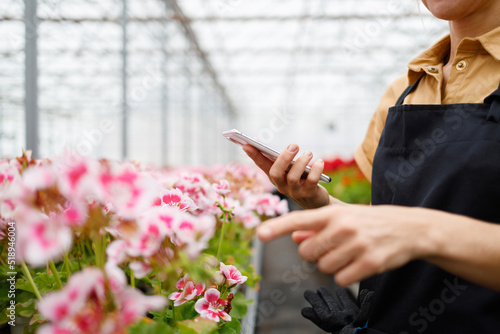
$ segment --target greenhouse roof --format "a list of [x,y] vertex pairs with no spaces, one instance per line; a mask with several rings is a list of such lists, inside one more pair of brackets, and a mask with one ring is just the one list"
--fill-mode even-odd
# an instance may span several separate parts
[[[349,156],[362,139],[371,116],[386,85],[406,71],[406,64],[447,32],[447,24],[432,17],[423,6],[412,1],[350,0],[127,0],[127,89],[130,107],[130,158],[159,163],[193,163],[218,162],[235,157],[231,155],[212,156],[206,150],[229,151],[229,145],[219,143],[221,130],[237,127],[279,148],[293,141],[321,156],[340,155]],[[123,52],[122,0],[38,0],[38,50],[41,154],[53,155],[65,144],[75,144],[104,117],[111,117],[119,128],[123,95]],[[0,6],[0,28],[7,33],[0,35],[0,155],[14,155],[24,143],[24,0],[4,0]],[[104,143],[94,149],[94,155],[119,158],[120,131],[114,131]],[[158,141],[167,139],[170,146],[161,148]],[[164,121],[168,123],[165,133],[157,125]],[[159,150],[169,150],[160,161]],[[185,154],[188,148],[200,153]]]

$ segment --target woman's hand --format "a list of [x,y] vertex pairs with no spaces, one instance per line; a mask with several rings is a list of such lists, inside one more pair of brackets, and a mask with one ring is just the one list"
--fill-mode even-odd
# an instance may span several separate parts
[[416,208],[409,208],[393,206],[376,206],[350,205],[348,206],[331,206],[315,210],[296,212],[263,223],[258,229],[258,236],[264,241],[268,241],[283,235],[293,233],[292,237],[299,245],[298,251],[302,258],[311,262],[316,262],[319,269],[323,272],[329,274],[335,273],[335,279],[339,285],[345,286],[382,272],[399,267],[416,258],[423,258],[437,253],[439,243],[434,235],[437,229],[436,222],[432,217],[438,211]]
[[311,152],[306,152],[299,157],[294,163],[292,167],[288,170],[289,166],[299,151],[299,147],[295,144],[290,144],[280,155],[275,162],[268,159],[252,146],[247,144],[242,148],[246,153],[255,163],[260,168],[267,174],[270,180],[277,188],[279,192],[291,198],[304,209],[316,208],[328,205],[333,202],[342,203],[331,197],[328,193],[326,189],[318,184],[319,180],[324,168],[324,162],[318,159],[312,166],[307,178],[302,178],[306,167],[312,159],[313,156]]

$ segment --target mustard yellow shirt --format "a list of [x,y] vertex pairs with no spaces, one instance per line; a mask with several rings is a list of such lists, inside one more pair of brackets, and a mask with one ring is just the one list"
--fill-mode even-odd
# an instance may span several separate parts
[[369,125],[365,139],[355,152],[355,159],[364,175],[371,181],[373,159],[387,116],[389,107],[394,106],[400,96],[407,87],[423,76],[415,91],[406,97],[404,104],[444,104],[467,103],[482,103],[486,97],[499,87],[500,79],[500,27],[499,27],[477,38],[464,38],[459,44],[456,57],[454,60],[449,78],[444,90],[442,88],[444,62],[450,51],[450,35],[446,36],[410,62],[408,66],[408,73],[395,80],[387,89],[383,95]]

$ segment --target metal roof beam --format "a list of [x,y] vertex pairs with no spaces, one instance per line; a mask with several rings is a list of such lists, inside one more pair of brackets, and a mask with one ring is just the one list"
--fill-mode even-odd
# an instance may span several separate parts
[[[182,14],[176,13],[170,17],[159,16],[141,17],[130,17],[130,22],[145,23],[156,22],[177,21],[184,23],[207,22],[216,22],[223,21],[227,22],[274,21],[280,22],[283,21],[299,21],[304,20],[323,21],[367,20],[388,19],[394,20],[412,18],[431,18],[432,16],[428,14],[408,13],[404,13],[389,15],[376,14],[364,15],[343,14],[335,15],[311,15],[279,16],[212,16],[187,17]],[[37,21],[60,22],[67,22],[80,23],[84,22],[111,23],[121,24],[121,17],[114,17],[103,16],[101,17],[80,17],[76,18],[66,17],[39,17]],[[5,16],[0,16],[0,21],[23,21],[23,18],[14,16]],[[162,0],[169,2],[175,0]]]
[[196,54],[201,61],[205,70],[209,75],[211,77],[214,84],[217,89],[226,103],[229,111],[233,116],[238,115],[237,110],[231,100],[225,88],[221,83],[218,77],[217,73],[214,69],[205,51],[201,47],[197,37],[192,28],[188,20],[185,16],[182,10],[179,6],[176,0],[164,0],[166,4],[170,4],[171,9],[174,11],[175,16],[181,18],[179,21],[183,30],[193,49]]

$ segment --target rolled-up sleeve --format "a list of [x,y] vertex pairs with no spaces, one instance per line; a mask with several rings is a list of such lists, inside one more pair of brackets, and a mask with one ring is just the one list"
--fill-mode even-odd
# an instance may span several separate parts
[[367,179],[371,182],[373,161],[376,149],[377,149],[381,134],[384,128],[389,108],[395,105],[396,101],[408,85],[407,75],[404,75],[395,80],[386,90],[382,96],[379,104],[369,124],[365,138],[361,144],[355,151],[354,157],[360,169]]

